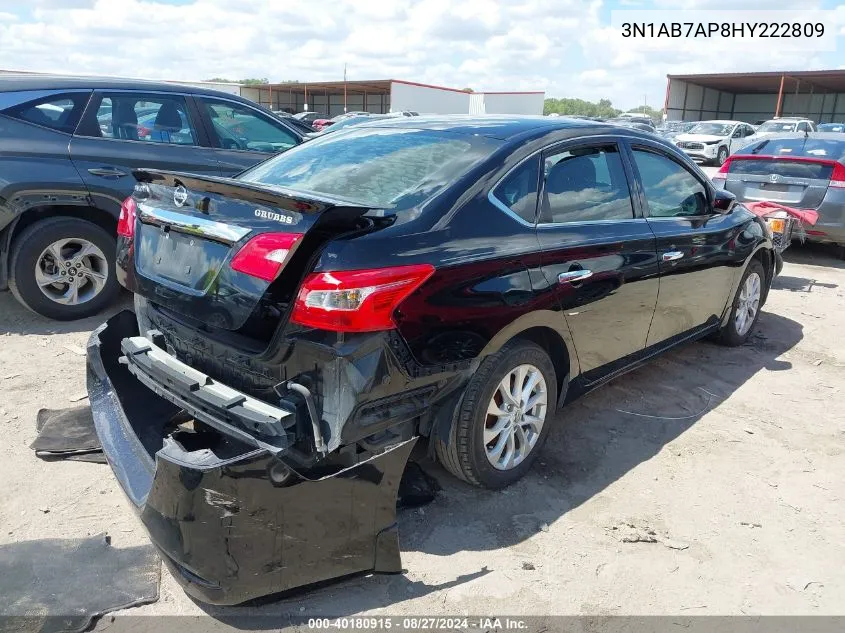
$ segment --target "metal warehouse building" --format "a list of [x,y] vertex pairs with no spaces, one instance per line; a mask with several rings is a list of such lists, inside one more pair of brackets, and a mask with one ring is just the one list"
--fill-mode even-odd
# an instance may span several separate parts
[[539,115],[543,113],[544,91],[518,92],[474,92],[395,79],[337,82],[283,83],[241,87],[240,95],[275,110],[286,110],[291,112],[314,111],[333,116],[349,111],[366,111],[377,114],[390,112],[415,111],[424,114],[528,114]]
[[668,120],[686,120],[729,119],[753,122],[780,116],[797,116],[806,117],[819,123],[845,121],[845,70],[770,72],[684,75],[668,75],[664,112]]

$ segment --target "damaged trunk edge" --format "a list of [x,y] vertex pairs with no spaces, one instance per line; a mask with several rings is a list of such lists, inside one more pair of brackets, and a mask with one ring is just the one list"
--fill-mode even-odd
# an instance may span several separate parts
[[[88,344],[87,384],[96,430],[113,471],[173,575],[190,595],[204,602],[227,605],[355,573],[371,571],[391,573],[402,572],[395,511],[397,490],[416,436],[405,431],[373,453],[352,445],[318,458],[319,442],[308,454],[296,451],[294,433],[299,412],[244,400],[238,403],[243,420],[211,415],[210,401],[234,394],[212,385],[204,405],[186,374],[163,372],[153,365],[144,368],[128,359],[122,347],[139,357],[149,356],[149,350],[138,352],[137,327],[135,314],[124,310],[93,332]],[[248,432],[249,424],[260,423],[278,413],[280,423],[272,433]],[[161,387],[168,379],[181,384],[182,390]]]

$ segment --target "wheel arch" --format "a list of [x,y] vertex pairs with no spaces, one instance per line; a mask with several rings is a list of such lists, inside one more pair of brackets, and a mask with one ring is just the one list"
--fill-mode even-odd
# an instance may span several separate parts
[[490,354],[495,353],[512,340],[519,338],[533,342],[545,350],[549,355],[555,370],[558,389],[558,407],[562,406],[566,396],[565,384],[580,372],[578,361],[568,328],[562,315],[557,312],[543,310],[531,313],[518,319],[495,335],[481,353],[482,359]]
[[9,268],[11,261],[12,246],[16,237],[22,233],[25,229],[42,220],[54,217],[64,217],[75,218],[91,222],[102,228],[110,234],[116,234],[117,218],[111,213],[97,207],[69,205],[43,205],[28,209],[13,220],[0,234],[0,289],[6,289],[8,285]]
[[768,294],[769,288],[774,277],[775,265],[775,254],[773,248],[765,243],[761,243],[755,249],[747,258],[743,264],[740,272],[736,277],[728,297],[727,303],[721,321],[721,326],[726,325],[730,316],[732,305],[732,301],[738,290],[740,284],[751,261],[756,260],[760,262],[764,269],[766,276],[761,304],[764,304]]

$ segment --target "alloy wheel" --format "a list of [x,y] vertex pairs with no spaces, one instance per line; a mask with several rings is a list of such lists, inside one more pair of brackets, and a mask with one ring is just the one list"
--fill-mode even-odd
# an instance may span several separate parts
[[752,272],[746,279],[740,292],[735,317],[735,325],[737,333],[742,336],[749,330],[755,318],[759,308],[761,293],[761,279],[757,272]]
[[491,465],[498,470],[510,470],[522,463],[537,443],[544,424],[548,406],[547,400],[548,394],[545,378],[538,368],[529,364],[522,364],[508,372],[500,382],[488,405],[483,436],[487,458]]
[[109,275],[107,260],[101,249],[91,242],[80,238],[68,238],[56,241],[47,246],[36,261],[35,272],[35,280],[42,293],[51,300],[62,305],[77,305],[88,302],[99,294],[105,286]]

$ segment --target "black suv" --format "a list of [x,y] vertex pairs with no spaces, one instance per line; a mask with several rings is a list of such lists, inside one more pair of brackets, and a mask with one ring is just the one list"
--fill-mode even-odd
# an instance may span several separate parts
[[232,176],[262,160],[302,142],[304,136],[291,125],[252,102],[227,93],[179,84],[116,79],[43,76],[9,76],[0,78],[0,290],[10,288],[21,304],[47,317],[66,320],[92,315],[113,300],[119,288],[114,272],[115,234],[121,203],[132,192],[135,182],[130,170],[142,167],[172,169],[212,176]]

